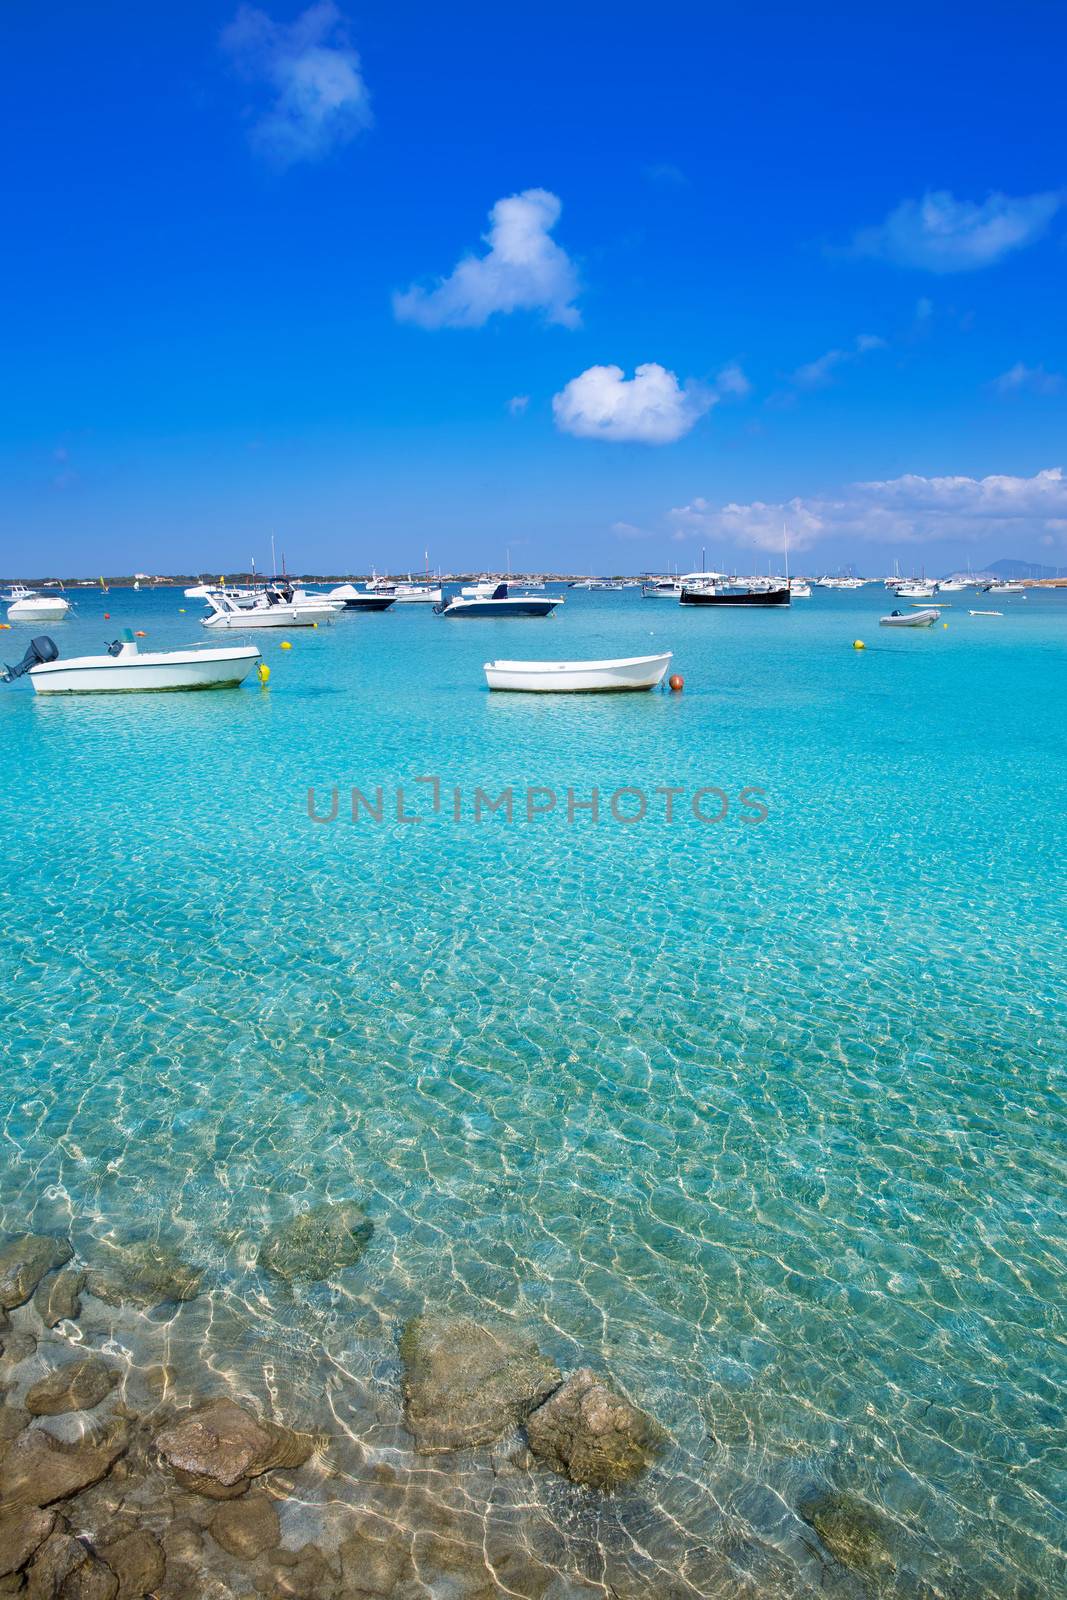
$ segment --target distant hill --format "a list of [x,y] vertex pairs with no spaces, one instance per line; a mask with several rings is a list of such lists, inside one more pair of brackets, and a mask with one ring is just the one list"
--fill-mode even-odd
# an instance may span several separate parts
[[1005,558],[992,563],[987,570],[999,577],[1014,579],[1048,579],[1067,576],[1067,569],[1013,559]]

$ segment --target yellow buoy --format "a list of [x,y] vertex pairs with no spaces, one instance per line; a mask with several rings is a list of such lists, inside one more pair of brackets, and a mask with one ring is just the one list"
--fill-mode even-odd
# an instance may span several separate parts
[[280,645],[281,650],[288,650],[292,648],[290,641],[282,640]]
[[948,625],[947,621],[946,623],[943,623],[943,628],[947,629],[949,625]]
[[260,661],[257,666],[257,674],[260,685],[265,688],[269,685],[270,673],[270,667],[264,662]]
[[184,617],[185,613],[185,606],[178,606],[178,613],[179,617]]
[[856,650],[865,650],[865,644],[862,639],[856,639],[853,643],[853,648]]

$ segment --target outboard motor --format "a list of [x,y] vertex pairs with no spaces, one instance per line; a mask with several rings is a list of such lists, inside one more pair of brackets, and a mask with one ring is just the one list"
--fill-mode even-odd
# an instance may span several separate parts
[[31,640],[22,660],[16,665],[3,667],[0,671],[0,681],[10,682],[26,674],[36,665],[57,660],[59,656],[58,648],[49,636],[40,636]]

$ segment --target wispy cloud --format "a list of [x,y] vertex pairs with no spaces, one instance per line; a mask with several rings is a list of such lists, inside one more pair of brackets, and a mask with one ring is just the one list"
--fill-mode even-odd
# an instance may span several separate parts
[[221,46],[247,81],[266,89],[272,98],[251,123],[250,138],[255,150],[280,168],[321,158],[371,125],[373,118],[359,55],[351,44],[345,20],[334,0],[317,0],[289,25],[277,23],[264,11],[244,4],[221,36]]
[[568,254],[550,237],[563,209],[557,196],[543,189],[530,189],[495,202],[490,214],[490,226],[484,238],[489,248],[484,256],[467,255],[430,291],[416,286],[392,297],[397,320],[413,322],[425,328],[482,327],[493,314],[525,310],[542,310],[549,322],[572,328],[580,325],[580,314],[574,302],[579,290],[578,273]]
[[910,474],[891,480],[854,483],[835,497],[798,497],[778,503],[755,502],[715,506],[701,497],[671,511],[670,520],[682,534],[718,535],[738,544],[776,550],[782,547],[783,529],[787,529],[791,547],[799,550],[838,536],[889,544],[985,539],[994,534],[1003,539],[1008,549],[1026,539],[1050,537],[1067,541],[1067,478],[1058,466],[1027,477],[992,475],[979,479],[963,476],[928,477]]
[[527,410],[530,398],[529,395],[515,395],[509,399],[508,404],[509,413],[513,416],[522,415]]
[[1009,396],[1025,392],[1046,396],[1058,393],[1063,387],[1065,377],[1061,373],[1047,371],[1043,365],[1029,367],[1020,361],[993,380],[991,387],[999,394]]
[[670,162],[647,163],[641,167],[642,175],[647,182],[656,187],[667,189],[679,189],[688,187],[690,181],[686,175],[676,164]]
[[1015,197],[995,192],[979,203],[956,199],[950,191],[930,191],[920,199],[906,199],[877,226],[861,230],[853,239],[852,254],[885,259],[898,265],[944,274],[973,270],[993,264],[1040,238],[1067,197],[1062,189]]
[[822,388],[830,383],[839,368],[872,351],[887,348],[887,341],[878,335],[860,334],[850,347],[831,349],[816,359],[797,368],[791,376],[791,382],[798,387],[806,389]]
[[658,445],[674,442],[689,432],[702,416],[725,395],[742,395],[749,391],[748,379],[735,363],[723,368],[713,386],[690,379],[681,384],[676,375],[656,362],[636,366],[633,378],[627,379],[619,366],[593,366],[569,382],[552,400],[557,428],[577,437]]

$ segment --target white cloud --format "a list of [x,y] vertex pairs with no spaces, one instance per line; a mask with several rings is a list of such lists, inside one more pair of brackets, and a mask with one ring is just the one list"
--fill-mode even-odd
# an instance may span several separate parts
[[652,185],[669,189],[677,189],[689,187],[689,180],[685,174],[676,164],[669,162],[645,164],[641,169],[643,177]]
[[857,255],[883,258],[903,266],[944,274],[977,269],[994,263],[1040,238],[1065,200],[1064,191],[1051,191],[1016,197],[992,192],[982,203],[958,200],[948,191],[932,191],[921,198],[904,200],[880,225],[859,231],[852,244]]
[[1026,391],[1042,395],[1049,395],[1059,392],[1064,383],[1063,374],[1047,371],[1042,364],[1032,368],[1020,361],[993,380],[992,387],[1002,395],[1011,395]]
[[553,411],[558,429],[582,438],[595,438],[616,442],[638,442],[656,445],[674,442],[690,431],[697,421],[725,395],[747,395],[751,386],[738,364],[724,366],[713,386],[690,380],[681,385],[676,375],[656,362],[636,366],[633,378],[628,380],[619,366],[593,366],[569,382],[553,399]]
[[720,535],[738,545],[781,550],[784,528],[788,530],[790,546],[797,551],[838,536],[889,544],[900,544],[1002,537],[1009,548],[1023,538],[1067,534],[1067,478],[1058,466],[1027,477],[992,475],[979,479],[963,476],[925,477],[911,473],[892,480],[853,483],[837,497],[797,497],[781,503],[732,503],[717,507],[700,498],[670,512],[670,520],[683,534]]
[[514,395],[508,402],[508,409],[511,415],[515,416],[523,414],[528,408],[530,396],[526,395]]
[[490,214],[490,227],[484,238],[489,248],[487,255],[463,257],[450,275],[429,290],[415,286],[392,297],[396,318],[432,329],[443,327],[480,327],[496,312],[508,313],[517,310],[543,310],[549,322],[577,328],[581,318],[574,302],[579,288],[577,269],[567,254],[550,236],[562,210],[559,198],[545,189],[530,189],[497,201]]
[[831,382],[836,369],[869,352],[887,347],[887,341],[878,335],[862,334],[856,337],[853,347],[831,349],[815,360],[796,369],[790,379],[797,387],[810,389],[824,387]]
[[291,25],[275,23],[265,11],[243,4],[221,37],[221,45],[247,79],[268,85],[274,100],[253,123],[250,136],[254,147],[273,163],[285,167],[302,160],[316,160],[370,126],[374,119],[358,53],[351,46],[344,19],[334,0],[319,0],[301,13]]

